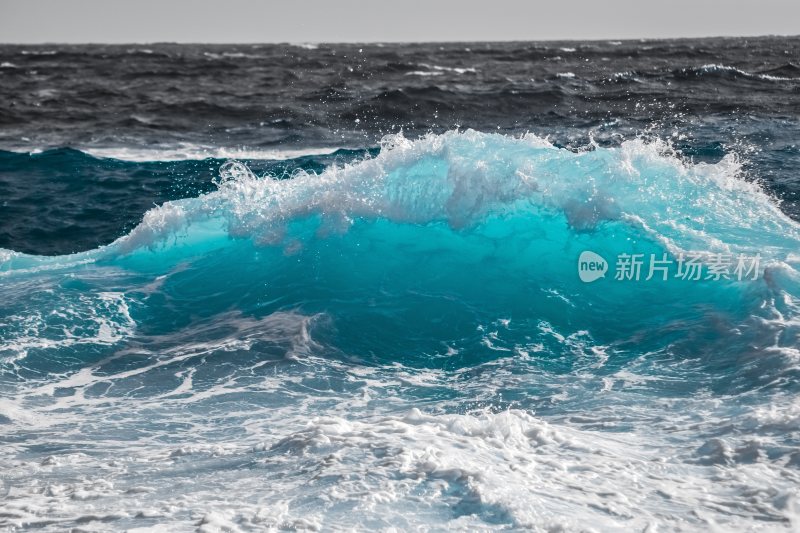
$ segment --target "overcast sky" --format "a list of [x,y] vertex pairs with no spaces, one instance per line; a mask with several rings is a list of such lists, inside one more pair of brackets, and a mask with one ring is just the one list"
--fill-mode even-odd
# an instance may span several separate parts
[[475,0],[308,0],[278,1],[232,0],[0,0],[0,43],[82,42],[286,42],[457,41],[500,40],[609,39],[781,34],[800,35],[800,0],[683,0],[654,2],[646,0],[575,0],[571,1]]

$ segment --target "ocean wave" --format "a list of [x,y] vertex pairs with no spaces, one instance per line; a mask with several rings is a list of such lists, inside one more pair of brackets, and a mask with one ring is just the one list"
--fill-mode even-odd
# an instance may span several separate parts
[[[181,227],[198,218],[221,216],[233,234],[255,237],[284,229],[275,226],[317,213],[338,227],[361,217],[384,218],[403,223],[427,223],[443,221],[456,229],[483,221],[488,215],[540,208],[551,209],[562,214],[573,231],[590,231],[607,221],[625,221],[676,250],[699,247],[731,249],[783,243],[787,251],[798,240],[798,228],[757,184],[741,179],[741,165],[733,155],[714,165],[684,163],[664,144],[628,141],[618,148],[602,148],[576,153],[556,148],[534,134],[516,138],[471,132],[427,136],[415,142],[400,135],[385,137],[378,157],[326,170],[321,174],[300,173],[288,181],[258,178],[242,165],[230,164],[223,169],[218,192],[196,199],[170,203],[149,212],[140,226],[119,243],[133,242],[140,233],[160,234],[165,220],[181,220]],[[418,174],[426,176],[424,181],[408,179]],[[532,207],[520,208],[520,201]],[[154,242],[144,239],[144,246]]]
[[[73,255],[42,257],[1,250],[0,271],[8,300],[26,278],[71,275],[90,269],[111,269],[134,276],[180,278],[188,261],[200,284],[190,284],[181,300],[192,307],[206,293],[218,295],[207,311],[254,306],[265,283],[281,302],[315,301],[317,292],[343,291],[358,302],[369,301],[376,293],[397,294],[451,294],[455,307],[448,311],[454,332],[463,327],[462,304],[494,317],[512,316],[522,329],[501,327],[464,334],[468,344],[433,333],[409,339],[407,331],[425,331],[431,318],[425,311],[382,324],[380,336],[364,336],[361,327],[338,332],[353,352],[384,362],[407,347],[417,365],[437,364],[439,354],[451,352],[451,365],[468,367],[485,357],[563,351],[577,331],[593,332],[589,342],[576,337],[578,361],[594,349],[623,353],[630,344],[666,359],[699,357],[697,372],[718,376],[742,373],[743,381],[719,382],[720,391],[779,386],[797,366],[796,334],[800,305],[800,281],[796,252],[800,244],[800,229],[755,182],[743,179],[741,163],[731,154],[715,164],[697,164],[681,159],[666,143],[636,140],[614,147],[572,151],[556,147],[536,135],[514,137],[470,131],[452,132],[410,140],[399,134],[384,138],[380,153],[314,172],[298,170],[289,179],[255,175],[245,164],[232,161],[223,165],[214,191],[197,197],[167,202],[146,212],[140,224],[112,244]],[[575,272],[578,255],[586,248],[611,261],[621,254],[760,254],[759,280],[641,283],[635,290],[624,282],[598,282],[603,290],[582,284]],[[691,334],[688,340],[662,345],[677,324]],[[737,341],[717,340],[712,331],[720,327],[737,331]],[[586,307],[606,309],[609,314],[580,312]],[[7,338],[32,338],[24,330]],[[523,280],[525,293],[508,280]],[[644,326],[657,313],[660,324]],[[748,362],[730,368],[731,358]],[[312,305],[311,314],[327,311]],[[536,339],[524,338],[534,329]]]
[[455,67],[436,65],[425,63],[421,63],[418,65],[425,68],[430,71],[449,72],[453,72],[459,74],[473,73],[477,73],[477,69],[473,67]]
[[[262,241],[265,235],[286,230],[280,226],[315,214],[338,228],[345,228],[359,218],[386,218],[395,222],[421,224],[442,221],[455,229],[479,223],[491,215],[546,209],[561,214],[573,232],[591,232],[606,222],[624,222],[674,250],[698,247],[728,251],[759,247],[785,251],[774,256],[783,261],[798,239],[798,227],[756,183],[741,178],[741,165],[735,156],[727,155],[718,164],[692,164],[682,161],[667,144],[630,140],[615,148],[598,148],[579,153],[557,148],[535,135],[512,137],[468,131],[426,136],[414,141],[399,135],[385,137],[379,156],[324,170],[321,174],[301,172],[288,181],[256,176],[244,165],[233,162],[223,167],[216,192],[196,198],[169,202],[148,212],[139,226],[113,246],[130,250],[154,245],[173,234],[176,228],[211,219],[221,221],[232,235],[246,235]],[[198,158],[243,155],[254,158],[280,158],[298,155],[290,152],[240,152],[221,148],[212,153],[195,146],[178,151],[89,149],[90,155],[135,160],[186,158],[187,153]],[[298,150],[304,156],[318,151]]]
[[641,83],[641,74],[635,71],[624,71],[622,72],[617,72],[611,75],[612,76],[607,79],[612,82],[636,82]]
[[19,53],[23,55],[46,56],[55,55],[59,53],[57,50],[23,50]]
[[[113,147],[80,147],[75,150],[96,158],[133,162],[199,161],[209,159],[226,160],[230,159],[249,160],[280,161],[311,156],[330,155],[343,148],[334,147],[280,148],[216,147],[185,143],[177,146],[151,147],[131,147],[127,146]],[[24,154],[35,155],[59,149],[53,148],[6,147],[6,151]]]
[[[382,291],[402,293],[409,282],[424,294],[447,290],[487,313],[513,312],[529,332],[532,320],[549,320],[552,328],[563,330],[562,313],[569,313],[571,327],[587,331],[616,331],[612,338],[594,337],[599,345],[635,343],[661,353],[660,338],[688,316],[696,317],[689,328],[701,337],[722,320],[740,333],[738,342],[724,346],[735,357],[744,357],[754,345],[765,355],[740,371],[762,370],[746,380],[747,386],[772,386],[787,368],[793,368],[793,335],[800,285],[796,261],[800,229],[756,183],[743,179],[740,161],[729,155],[716,164],[695,164],[680,159],[666,143],[635,140],[614,148],[597,148],[576,152],[558,148],[533,134],[520,137],[456,131],[411,140],[399,135],[385,137],[379,154],[317,172],[297,171],[289,180],[256,175],[243,163],[229,162],[222,167],[215,191],[198,197],[168,202],[147,212],[138,226],[108,246],[69,256],[37,257],[6,251],[0,259],[0,272],[8,283],[28,275],[71,272],[93,263],[156,276],[166,275],[187,261],[209,263],[196,272],[208,292],[253,297],[265,276],[278,291],[288,291],[301,301],[334,287],[366,296]],[[761,255],[761,278],[756,282],[642,283],[635,294],[644,301],[661,301],[656,307],[625,304],[633,297],[627,284],[608,282],[602,291],[588,290],[574,273],[577,257],[586,248],[610,259],[629,252]],[[383,327],[381,336],[369,341],[354,331],[347,341],[369,353],[394,354],[409,342],[404,332],[424,327],[424,313]],[[495,357],[505,353],[536,353],[541,342],[527,342],[512,332],[480,337],[477,343]],[[673,345],[684,357],[722,349],[715,341]],[[573,313],[577,302],[614,311],[609,315]],[[433,334],[424,341],[424,354],[440,352],[442,339]],[[703,363],[707,371],[724,375],[728,357]],[[538,287],[524,298],[508,280],[517,279]],[[641,332],[648,313],[658,312],[661,326]],[[490,292],[474,292],[464,276],[468,271],[475,286],[492,287]],[[468,366],[473,352],[452,346]],[[721,315],[696,313],[708,304]],[[232,278],[222,273],[234,266],[241,272]],[[429,268],[425,273],[415,267],[421,260]],[[551,349],[562,350],[564,335]],[[484,261],[492,267],[474,272]],[[400,274],[415,270],[415,279]]]
[[752,79],[770,81],[792,81],[798,78],[779,76],[767,73],[751,73],[732,66],[721,64],[706,64],[698,67],[684,68],[680,72],[685,75],[691,75],[698,76],[718,74],[725,74]]
[[291,46],[295,46],[295,47],[307,50],[317,50],[321,44],[317,43],[313,43],[307,42],[305,43],[290,43]]
[[[212,528],[321,527],[331,522],[362,530],[381,525],[479,530],[600,527],[615,530],[671,527],[744,529],[758,519],[789,529],[797,523],[797,385],[800,381],[800,225],[785,216],[767,193],[744,175],[741,161],[730,153],[714,164],[697,164],[679,157],[666,142],[641,140],[571,152],[532,134],[514,137],[466,130],[409,139],[400,134],[385,137],[379,153],[280,179],[231,160],[221,167],[214,192],[153,207],[135,229],[108,246],[73,255],[44,257],[0,250],[0,373],[14,396],[0,401],[0,432],[21,436],[0,453],[0,468],[11,485],[0,527],[16,527],[48,519],[45,529],[64,529],[101,519],[123,528],[179,529],[186,523]],[[764,263],[757,280],[623,282],[607,279],[586,285],[577,277],[577,259],[588,248],[610,261],[621,253],[714,252],[761,254]],[[208,495],[232,490],[245,496],[233,502]]]
[[[9,109],[0,114],[0,142],[24,153],[0,152],[1,202],[0,253],[0,437],[0,530],[242,531],[291,529],[416,530],[797,530],[800,523],[800,227],[797,216],[797,82],[747,77],[797,78],[795,37],[612,43],[480,43],[322,46],[316,51],[278,45],[6,46],[2,59],[22,68],[0,69]],[[647,278],[647,262],[683,252],[710,262],[716,255],[761,254],[755,279],[678,279]],[[260,159],[269,151],[305,147],[372,146],[282,161]],[[587,250],[608,262],[607,274],[587,284],[577,265]],[[639,280],[616,280],[621,256],[644,255]],[[271,58],[269,66],[239,57],[258,53]],[[55,57],[19,54],[57,48]],[[459,123],[473,129],[440,133]]]
[[83,149],[87,154],[97,157],[139,162],[150,161],[169,161],[217,159],[266,160],[286,160],[307,156],[332,154],[341,148],[281,148],[263,149],[212,147],[188,144],[180,147],[148,148],[131,148],[127,147],[105,148],[87,148]]
[[411,72],[406,72],[405,75],[410,76],[440,76],[444,74],[443,72],[437,71],[409,71]]
[[208,57],[210,59],[262,59],[265,57],[260,55],[254,54],[249,54],[241,52],[224,52],[220,53],[208,52],[204,52],[204,56]]

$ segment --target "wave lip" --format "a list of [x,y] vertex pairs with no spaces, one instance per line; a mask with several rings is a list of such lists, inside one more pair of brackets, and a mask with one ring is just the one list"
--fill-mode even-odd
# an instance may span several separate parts
[[324,170],[321,174],[298,172],[290,181],[257,177],[240,164],[225,166],[217,191],[198,198],[168,203],[147,213],[142,224],[117,243],[128,249],[149,245],[194,221],[214,219],[223,223],[231,235],[247,235],[268,243],[285,230],[288,223],[314,215],[338,232],[360,218],[385,218],[396,222],[419,224],[445,222],[454,228],[469,227],[492,215],[542,209],[561,213],[575,232],[591,231],[605,221],[623,221],[674,251],[694,249],[730,251],[780,251],[775,257],[784,260],[798,241],[798,225],[781,212],[774,200],[755,183],[741,179],[741,163],[731,155],[714,165],[682,162],[665,144],[628,141],[618,148],[600,148],[578,153],[556,148],[536,135],[513,137],[469,131],[430,135],[414,141],[399,135],[384,138],[379,156]]

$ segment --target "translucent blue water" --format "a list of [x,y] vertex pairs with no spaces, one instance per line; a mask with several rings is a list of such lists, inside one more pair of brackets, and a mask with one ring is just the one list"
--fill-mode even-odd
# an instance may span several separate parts
[[[603,529],[797,528],[800,454],[800,351],[800,229],[758,185],[744,179],[734,154],[713,165],[683,161],[665,143],[636,141],[573,153],[533,136],[513,137],[468,131],[419,138],[387,137],[379,153],[278,179],[256,175],[242,164],[225,164],[212,192],[154,207],[132,231],[108,246],[72,255],[45,257],[0,250],[0,467],[4,497],[0,522],[9,527],[114,529],[152,527],[174,531],[291,528]],[[611,274],[590,284],[578,277],[578,256],[588,249],[611,261],[621,254],[760,254],[758,279],[619,281]]]

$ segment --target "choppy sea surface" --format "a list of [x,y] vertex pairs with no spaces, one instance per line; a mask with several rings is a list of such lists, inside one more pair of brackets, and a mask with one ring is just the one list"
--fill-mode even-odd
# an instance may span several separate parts
[[[0,531],[524,530],[551,531],[792,531],[800,526],[800,37],[772,38],[540,43],[0,46]],[[615,257],[760,257],[754,275],[642,276],[640,280],[615,277]],[[607,275],[588,284],[579,277],[579,256],[587,250],[609,261]]]

